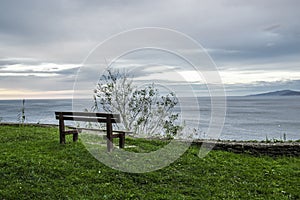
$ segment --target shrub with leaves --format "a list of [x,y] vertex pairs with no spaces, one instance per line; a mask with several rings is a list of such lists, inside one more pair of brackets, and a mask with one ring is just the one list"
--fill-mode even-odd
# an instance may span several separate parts
[[142,89],[134,85],[132,80],[127,73],[121,73],[117,70],[107,69],[107,73],[101,77],[94,91],[94,102],[93,110],[96,111],[103,110],[110,113],[119,113],[120,115],[125,129],[132,131],[136,134],[150,136],[161,135],[159,136],[172,137],[183,128],[177,124],[179,116],[179,114],[174,112],[174,108],[178,104],[178,100],[173,92],[165,95],[160,95],[159,90],[156,88],[154,83],[146,86]]

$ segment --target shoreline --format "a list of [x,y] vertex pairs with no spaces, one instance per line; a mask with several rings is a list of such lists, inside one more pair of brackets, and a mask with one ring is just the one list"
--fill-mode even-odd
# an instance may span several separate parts
[[[204,143],[202,142],[211,143],[225,143],[223,142],[229,143],[233,143],[242,145],[246,143],[249,144],[263,144],[267,145],[271,144],[290,144],[299,143],[300,145],[300,138],[296,140],[285,140],[287,141],[277,139],[273,140],[271,139],[267,141],[263,140],[231,140],[211,139],[192,139],[193,143]],[[52,124],[34,123],[23,123],[24,126],[25,125],[43,127],[59,127],[59,125],[57,124]],[[158,137],[153,136],[155,137],[144,138],[131,135],[130,136],[138,139],[153,140],[170,140],[170,139]],[[18,126],[22,125],[21,123],[15,122],[0,122],[0,126],[3,125],[14,126]]]
[[[221,150],[236,153],[238,154],[245,153],[257,156],[263,155],[267,155],[272,157],[285,156],[296,156],[296,157],[300,156],[300,140],[294,141],[274,141],[276,142],[268,141],[240,141],[220,140],[196,139],[191,142],[192,145],[195,145],[205,149],[205,148],[215,150]],[[27,123],[22,124],[28,126],[45,127],[49,127],[58,128],[58,125],[54,124],[45,124]],[[20,123],[14,123],[0,122],[0,126],[20,126]],[[145,138],[131,137],[136,139],[151,140],[163,140],[168,141],[168,139],[157,138]],[[182,141],[185,142],[187,141]]]

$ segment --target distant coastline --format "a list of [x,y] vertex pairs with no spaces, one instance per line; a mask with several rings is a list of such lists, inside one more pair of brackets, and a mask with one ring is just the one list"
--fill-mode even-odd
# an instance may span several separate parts
[[287,90],[279,90],[281,91],[276,91],[264,93],[257,94],[247,95],[248,97],[261,96],[300,96],[300,92],[299,91]]

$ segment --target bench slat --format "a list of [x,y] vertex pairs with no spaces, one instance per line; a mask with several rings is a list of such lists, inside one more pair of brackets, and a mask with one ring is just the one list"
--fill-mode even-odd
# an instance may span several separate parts
[[[105,132],[108,130],[104,129],[99,129],[89,128],[85,128],[75,127],[67,126],[67,128],[72,129],[77,129],[79,131],[85,130],[96,131],[100,131]],[[122,133],[129,134],[133,133],[132,131],[122,130],[114,130],[111,132],[118,133]]]
[[116,120],[117,121],[121,120],[120,119],[120,115],[118,114],[103,113],[99,113],[83,112],[55,112],[56,117],[58,117],[61,113],[64,116],[76,116],[93,117],[100,117],[107,118],[109,117]]
[[[63,120],[68,120],[79,121],[92,122],[96,122],[105,123],[107,122],[107,118],[93,117],[79,117],[73,116],[75,117],[69,116],[63,116]],[[111,123],[117,123],[120,121],[114,118],[112,118],[111,121]],[[56,119],[59,119],[59,116],[56,116]]]
[[63,132],[65,135],[74,134],[78,133],[77,130],[67,130]]

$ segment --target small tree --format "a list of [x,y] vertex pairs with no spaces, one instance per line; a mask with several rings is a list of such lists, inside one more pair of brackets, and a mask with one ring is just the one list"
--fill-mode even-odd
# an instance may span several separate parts
[[[164,136],[172,137],[182,128],[180,125],[176,125],[179,115],[178,113],[174,113],[174,107],[178,104],[178,100],[173,92],[161,97],[158,89],[156,88],[154,83],[141,89],[133,85],[132,80],[127,73],[121,73],[117,70],[114,71],[109,68],[106,74],[102,76],[94,91],[94,99],[95,103],[92,110],[98,110],[102,109],[107,112],[112,113],[119,113],[126,130],[131,130],[136,134],[140,134],[152,136],[164,134]],[[100,103],[101,108],[98,107]]]

